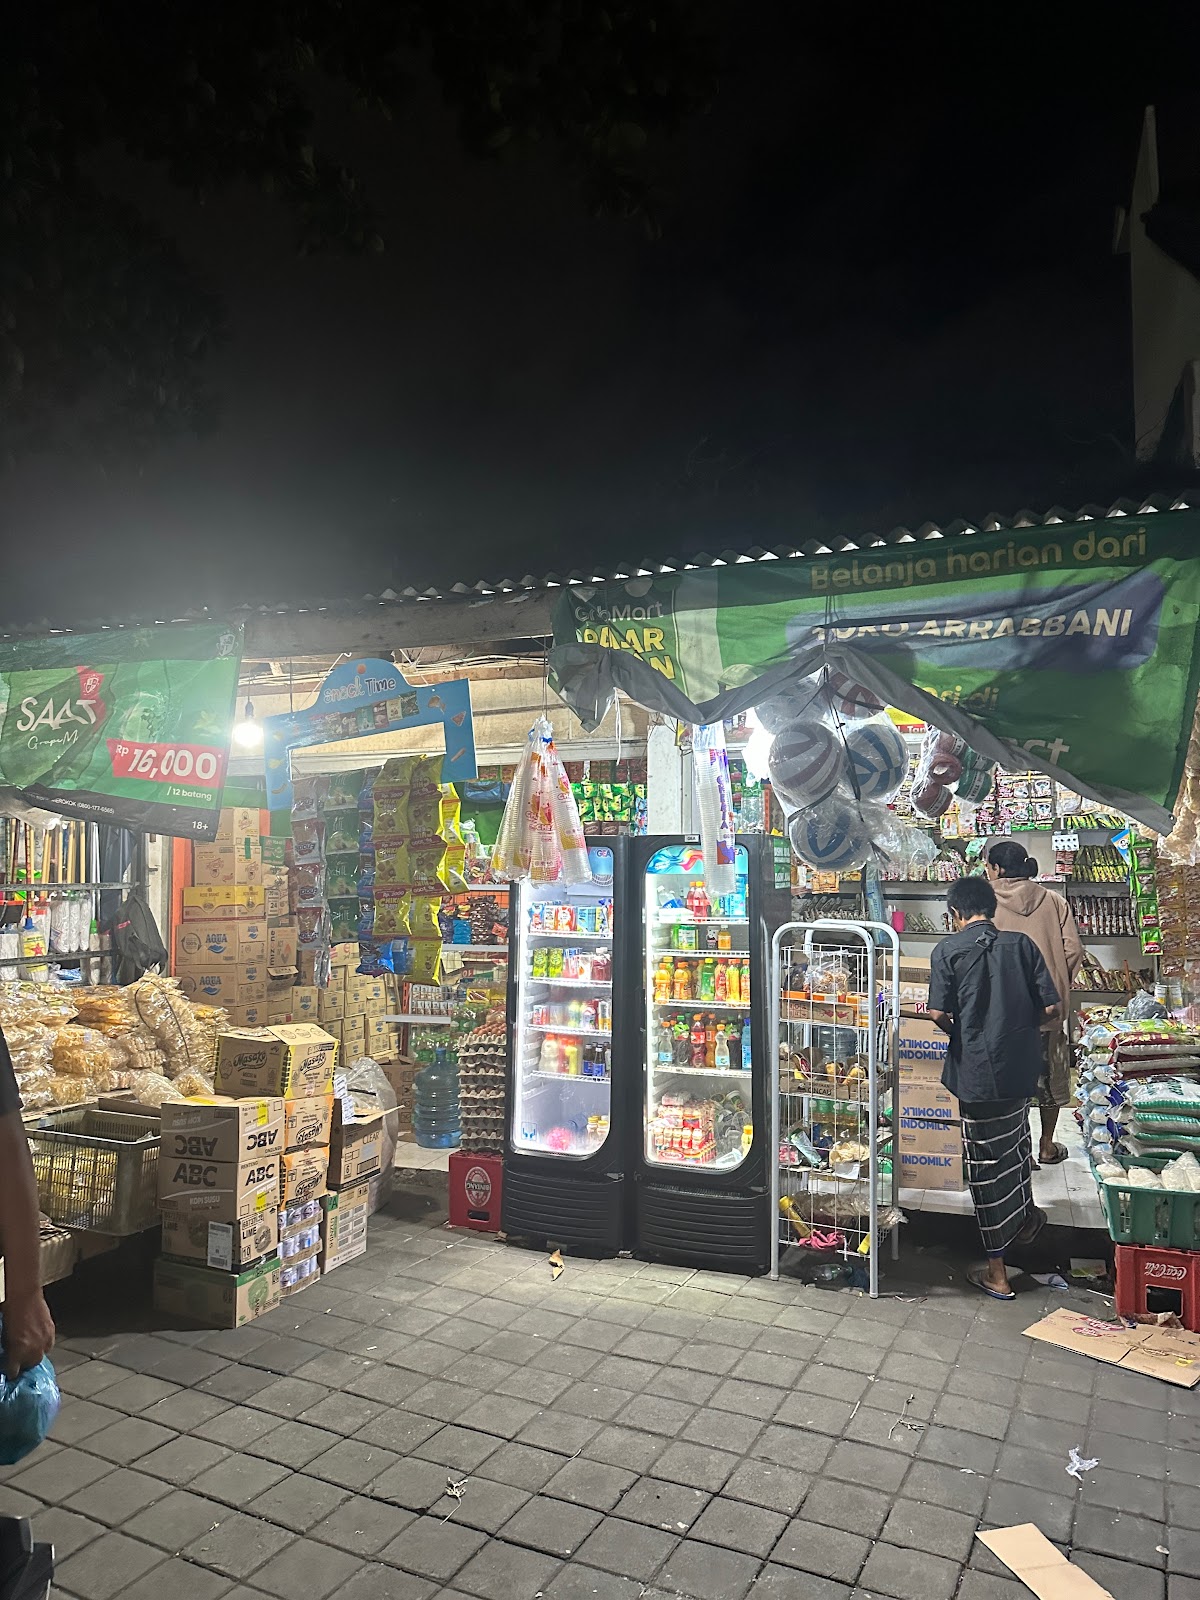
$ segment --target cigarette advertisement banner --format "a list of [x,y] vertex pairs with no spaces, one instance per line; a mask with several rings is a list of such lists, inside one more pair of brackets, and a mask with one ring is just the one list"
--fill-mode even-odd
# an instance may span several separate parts
[[1013,768],[1045,771],[1098,802],[1119,807],[1161,831],[1170,831],[1170,811],[1180,784],[1197,691],[1200,608],[1200,513],[1181,511],[872,548],[820,557],[728,566],[565,589],[557,609],[552,667],[561,695],[590,727],[599,723],[617,687],[644,706],[696,724],[730,717],[827,662],[875,691],[887,703],[961,735],[983,756]]
[[26,804],[68,816],[144,831],[209,840],[215,835],[226,771],[241,659],[242,627],[179,625],[13,641],[0,643],[0,784]]

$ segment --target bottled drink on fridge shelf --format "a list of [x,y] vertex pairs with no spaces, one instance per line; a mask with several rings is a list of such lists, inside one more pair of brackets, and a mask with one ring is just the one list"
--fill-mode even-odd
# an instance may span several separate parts
[[714,1051],[714,1064],[717,1069],[728,1069],[730,1065],[730,1053],[728,1037],[723,1023],[717,1030]]
[[697,998],[703,1001],[712,1001],[715,997],[715,962],[710,958],[706,958],[701,965]]
[[726,997],[729,1003],[734,1004],[740,1003],[742,997],[740,979],[740,964],[736,961],[725,962],[726,974]]
[[714,984],[714,993],[713,998],[720,1003],[727,1003],[729,999],[728,990],[728,963],[719,960],[716,965]]
[[748,1014],[743,1025],[741,1047],[741,1061],[740,1065],[742,1070],[751,1070],[751,1020]]
[[654,1001],[661,1004],[669,1001],[673,998],[674,965],[669,957],[664,957],[660,962],[655,975],[654,986]]
[[676,1002],[687,1001],[693,999],[691,964],[687,962],[680,962],[675,966],[673,981],[673,998]]
[[693,1022],[690,1036],[691,1044],[691,1063],[693,1067],[701,1068],[705,1066],[705,1032],[702,1017],[697,1013],[693,1018]]

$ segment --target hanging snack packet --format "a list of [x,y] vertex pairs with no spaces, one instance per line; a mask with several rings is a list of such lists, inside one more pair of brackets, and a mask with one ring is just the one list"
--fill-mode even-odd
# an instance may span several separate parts
[[324,860],[324,825],[320,818],[315,816],[311,818],[293,818],[292,827],[294,846],[294,864],[318,863]]
[[374,855],[374,880],[377,893],[380,888],[409,887],[413,880],[410,853],[407,841],[403,843],[390,843],[377,845]]
[[408,975],[413,983],[436,984],[441,980],[442,945],[440,934],[436,940],[425,939],[413,940],[411,946],[411,968]]
[[331,939],[333,944],[356,943],[359,937],[359,901],[357,895],[350,897],[330,898],[329,907],[331,927]]
[[325,871],[325,886],[330,900],[351,895],[358,896],[360,892],[360,859],[357,849],[351,852],[327,856]]
[[382,885],[377,881],[374,898],[374,914],[372,926],[372,938],[377,942],[407,936],[411,933],[410,918],[411,891],[407,886],[399,887]]

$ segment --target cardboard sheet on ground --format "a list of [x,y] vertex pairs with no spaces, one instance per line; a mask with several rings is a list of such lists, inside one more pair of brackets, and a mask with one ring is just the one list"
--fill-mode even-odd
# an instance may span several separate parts
[[1111,1593],[1081,1569],[1072,1565],[1035,1525],[1030,1523],[975,1535],[1042,1600],[1115,1600]]
[[1081,1313],[1060,1308],[1025,1330],[1025,1335],[1127,1370],[1144,1374],[1178,1386],[1193,1388],[1200,1382],[1200,1336],[1181,1329],[1153,1326],[1125,1327],[1092,1319]]

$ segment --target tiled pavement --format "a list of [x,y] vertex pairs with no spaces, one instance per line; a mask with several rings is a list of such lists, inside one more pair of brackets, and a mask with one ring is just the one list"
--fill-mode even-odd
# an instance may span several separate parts
[[[556,1283],[543,1257],[387,1214],[373,1221],[369,1254],[248,1328],[228,1333],[165,1331],[100,1261],[59,1300],[62,1412],[51,1442],[0,1478],[0,1509],[28,1513],[59,1553],[57,1592],[87,1600],[325,1600],[589,1600],[866,1600],[1020,1600],[1028,1594],[973,1537],[977,1528],[1033,1520],[1121,1600],[1200,1600],[1200,1398],[1032,1343],[1020,1333],[1056,1297],[1039,1289],[1006,1306],[975,1296],[944,1254],[912,1249],[886,1300],[622,1261],[569,1263]],[[1102,1463],[1080,1486],[1064,1470],[1072,1444]]]

